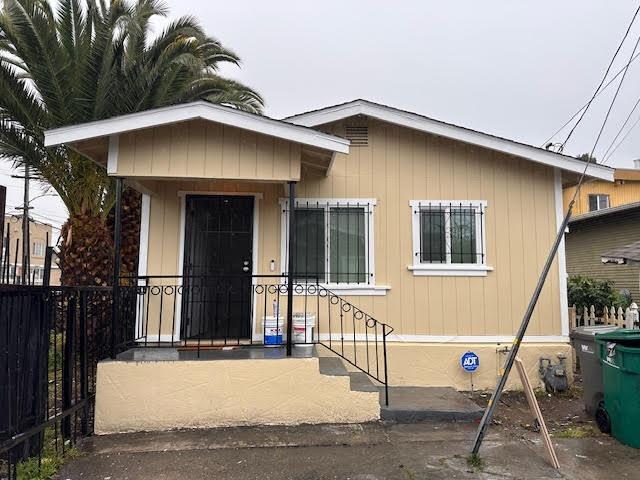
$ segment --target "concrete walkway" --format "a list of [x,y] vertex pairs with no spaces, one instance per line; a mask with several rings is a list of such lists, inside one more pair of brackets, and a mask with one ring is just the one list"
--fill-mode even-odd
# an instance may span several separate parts
[[376,423],[359,425],[276,427],[256,427],[104,436],[87,439],[82,446],[86,454],[64,466],[58,478],[74,480],[167,479],[227,479],[231,480],[338,479],[368,480],[387,479],[468,479],[473,478],[554,479],[558,478],[590,480],[638,478],[640,451],[623,446],[607,436],[578,439],[554,439],[562,469],[558,473],[549,466],[539,437],[534,434],[527,438],[506,438],[490,432],[480,454],[485,465],[475,470],[467,464],[468,449],[475,432],[475,424],[453,423],[390,424]]

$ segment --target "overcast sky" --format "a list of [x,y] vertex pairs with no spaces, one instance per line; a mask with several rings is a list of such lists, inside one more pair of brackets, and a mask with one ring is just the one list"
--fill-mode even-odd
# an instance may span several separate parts
[[[588,100],[599,82],[637,6],[637,1],[559,0],[500,1],[496,0],[458,0],[454,2],[423,0],[324,0],[320,1],[288,0],[250,1],[166,0],[172,17],[195,14],[207,31],[241,56],[242,68],[226,68],[222,72],[246,83],[261,92],[267,102],[266,113],[277,118],[361,97],[442,120],[539,146]],[[600,161],[640,94],[640,59],[632,64],[595,155]],[[570,155],[590,151],[617,84],[616,82],[599,97],[564,151]],[[640,158],[640,123],[607,162],[611,165],[630,168],[633,158]],[[35,201],[36,213],[60,223],[66,214],[54,198],[47,197]],[[612,70],[613,75],[627,62],[640,32],[640,17]],[[10,206],[20,202],[21,189],[2,175],[3,182],[11,184],[8,194]],[[640,106],[631,118],[627,129],[640,117]],[[554,140],[564,140],[560,134]]]

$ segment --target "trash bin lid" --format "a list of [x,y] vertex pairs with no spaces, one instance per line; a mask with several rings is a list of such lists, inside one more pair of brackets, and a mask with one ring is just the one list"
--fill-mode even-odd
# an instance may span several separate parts
[[570,338],[575,339],[584,340],[593,342],[595,334],[603,334],[613,332],[621,329],[617,326],[607,325],[597,325],[595,326],[582,326],[577,328],[570,332]]
[[596,334],[596,340],[604,342],[613,342],[621,344],[621,345],[637,347],[640,348],[640,330],[634,329],[618,329],[618,330],[611,332]]

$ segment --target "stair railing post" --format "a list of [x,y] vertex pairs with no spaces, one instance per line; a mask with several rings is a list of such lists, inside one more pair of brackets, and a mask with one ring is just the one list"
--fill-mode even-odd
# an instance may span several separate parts
[[384,376],[385,398],[385,405],[388,406],[389,404],[388,377],[387,366],[387,360],[386,337],[387,336],[386,329],[386,324],[382,324],[383,342],[383,350],[384,372]]
[[291,357],[292,353],[292,335],[293,331],[292,327],[293,307],[293,286],[295,262],[295,248],[296,242],[295,221],[296,181],[289,181],[289,200],[288,245],[287,289],[288,310],[287,311],[287,324],[286,328],[287,332],[286,355]]

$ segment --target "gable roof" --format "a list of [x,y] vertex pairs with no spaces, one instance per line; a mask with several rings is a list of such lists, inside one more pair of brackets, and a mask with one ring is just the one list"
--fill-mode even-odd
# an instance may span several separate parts
[[[520,157],[545,165],[580,174],[585,169],[585,162],[577,158],[561,154],[537,147],[463,127],[440,121],[429,117],[361,99],[352,101],[287,117],[282,120],[298,125],[313,127],[333,122],[357,115],[364,115],[386,122],[444,137]],[[613,182],[613,169],[602,165],[590,164],[587,171],[588,176]]]
[[202,119],[231,126],[338,153],[348,153],[350,142],[346,139],[301,126],[259,115],[204,101],[198,101],[168,106],[91,122],[57,128],[45,131],[45,147],[109,136],[132,131],[196,119]]

